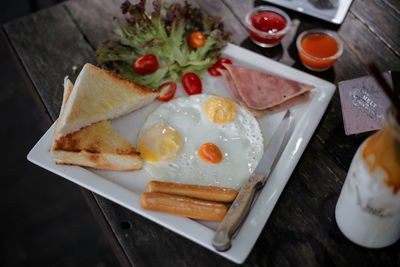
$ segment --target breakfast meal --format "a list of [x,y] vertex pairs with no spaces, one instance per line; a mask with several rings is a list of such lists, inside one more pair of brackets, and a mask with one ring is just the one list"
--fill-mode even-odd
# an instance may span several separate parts
[[150,177],[159,180],[190,184],[213,185],[238,189],[251,174],[257,165],[264,151],[264,139],[258,121],[243,108],[226,98],[218,96],[205,94],[197,94],[192,96],[175,98],[161,105],[149,114],[143,126],[138,135],[138,143],[137,148],[145,162],[143,168]]
[[306,102],[309,96],[309,91],[314,87],[299,82],[287,79],[271,74],[261,72],[241,66],[239,66],[228,64],[223,64],[226,70],[220,68],[219,70],[224,77],[231,96],[242,106],[246,108],[252,114],[257,117],[264,115],[278,112],[289,108],[295,105]]
[[[220,51],[226,44],[229,34],[224,32],[222,24],[216,23],[215,17],[203,16],[200,10],[192,7],[185,1],[184,6],[173,4],[166,7],[162,13],[160,1],[155,1],[153,14],[149,15],[144,14],[145,0],[133,5],[127,1],[122,4],[123,13],[131,16],[123,27],[118,23],[110,41],[105,42],[97,51],[98,60],[102,68],[85,63],[73,86],[67,77],[64,82],[64,94],[60,114],[55,127],[51,156],[57,164],[69,164],[108,170],[129,171],[142,169],[153,180],[147,184],[147,191],[140,196],[142,209],[161,211],[201,220],[222,221],[227,211],[226,203],[233,202],[246,179],[250,177],[264,153],[264,137],[256,117],[280,111],[307,101],[312,86],[233,64],[232,59],[220,57]],[[112,129],[111,120],[139,109],[156,100],[160,100],[158,107],[149,113],[138,133],[136,144],[131,144],[129,140]],[[233,100],[217,95],[203,93],[202,73],[207,70],[212,77],[223,76]],[[175,92],[179,89],[176,82],[180,82],[187,96],[174,97]]]
[[[225,97],[201,93],[190,83],[184,89],[189,96],[170,99],[173,94],[163,99],[158,98],[169,94],[155,92],[150,88],[122,78],[113,73],[89,64],[85,65],[78,76],[75,86],[66,78],[64,82],[64,97],[59,117],[54,131],[55,139],[50,152],[56,164],[70,164],[109,170],[128,171],[143,169],[152,178],[158,180],[150,182],[141,197],[142,208],[170,213],[196,219],[216,221],[221,221],[228,210],[224,203],[231,203],[235,198],[238,190],[246,179],[250,176],[261,158],[264,150],[264,139],[258,121],[253,115],[284,108],[307,100],[311,86],[239,66],[233,65],[229,59],[221,59],[212,67],[215,78],[222,74],[228,83],[228,88],[240,105]],[[117,132],[113,130],[109,120],[138,109],[152,102],[157,98],[164,102],[149,114],[138,134],[137,148]],[[176,82],[167,82],[168,86],[167,91],[176,90]]]

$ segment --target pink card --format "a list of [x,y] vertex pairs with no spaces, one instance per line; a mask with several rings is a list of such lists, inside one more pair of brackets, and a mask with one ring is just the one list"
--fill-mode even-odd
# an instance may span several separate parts
[[[363,133],[381,129],[383,126],[385,112],[390,105],[390,101],[383,91],[372,77],[367,76],[359,78],[340,82],[338,84],[341,103],[345,134],[347,135]],[[389,84],[392,85],[389,73],[385,73],[384,76]]]

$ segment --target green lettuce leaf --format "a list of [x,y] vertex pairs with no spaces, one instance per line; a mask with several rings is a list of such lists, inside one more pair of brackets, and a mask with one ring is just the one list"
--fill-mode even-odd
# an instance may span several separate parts
[[[125,1],[121,6],[122,13],[127,15],[126,23],[122,26],[118,21],[114,20],[114,29],[111,33],[109,39],[99,46],[96,52],[99,64],[100,64],[126,78],[138,83],[149,86],[155,89],[165,80],[179,81],[186,72],[194,72],[200,75],[218,60],[221,50],[226,44],[230,37],[230,33],[225,32],[223,25],[218,18],[204,15],[200,9],[192,7],[186,0],[183,5],[178,3],[162,6],[160,0],[153,1],[153,11],[150,15],[145,13],[146,0],[142,0],[137,4],[133,5],[129,1]],[[132,67],[135,60],[146,54],[156,54],[160,67],[155,73],[143,75],[137,74]],[[199,31],[207,36],[205,46],[198,48],[193,48],[188,45],[187,38],[193,31]]]

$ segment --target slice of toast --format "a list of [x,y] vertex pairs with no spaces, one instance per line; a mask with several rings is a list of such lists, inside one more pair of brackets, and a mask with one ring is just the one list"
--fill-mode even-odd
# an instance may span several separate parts
[[63,136],[76,131],[83,127],[99,121],[112,119],[140,108],[154,101],[158,94],[149,87],[140,85],[119,76],[111,72],[102,69],[88,63],[83,68],[76,80],[74,89],[69,96],[64,108],[64,113],[60,119],[57,131],[59,137]]
[[62,137],[54,141],[51,151],[52,157],[57,164],[68,164],[77,165],[101,169],[124,171],[130,171],[142,168],[143,161],[141,156],[125,137],[121,136],[118,132],[113,130],[111,124],[107,121],[101,121],[85,127],[75,132]]
[[56,123],[55,130],[55,140],[51,149],[51,156],[57,164],[71,164],[101,169],[127,171],[136,170],[142,168],[143,161],[141,156],[125,137],[119,135],[117,131],[112,130],[111,124],[107,121],[101,121],[85,127],[79,130],[62,137],[58,137],[59,122],[65,115],[65,107],[69,100],[70,96],[73,91],[73,85],[66,76],[64,83],[64,95],[59,118]]

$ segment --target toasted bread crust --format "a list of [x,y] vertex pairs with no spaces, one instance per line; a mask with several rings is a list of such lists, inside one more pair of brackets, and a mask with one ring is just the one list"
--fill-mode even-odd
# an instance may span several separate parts
[[59,138],[58,133],[58,131],[60,123],[61,118],[64,116],[65,112],[65,106],[68,100],[73,89],[73,85],[71,81],[67,78],[69,77],[67,75],[64,79],[64,90],[62,104],[60,109],[59,118],[57,119],[54,131],[55,140]]
[[93,153],[86,151],[73,152],[71,151],[52,151],[52,156],[56,164],[61,164],[76,165],[80,166],[106,170],[127,171],[133,171],[141,169],[143,165],[141,161],[139,161],[137,157],[139,153],[135,153],[133,156],[115,155],[100,153]]
[[110,78],[116,80],[114,81],[123,84],[128,88],[126,89],[130,89],[141,95],[155,94],[155,90],[153,88],[139,84],[133,82],[121,76],[120,76],[113,72],[97,67],[91,64],[86,64],[88,68],[93,69],[91,70],[99,72],[99,75],[109,76]]

